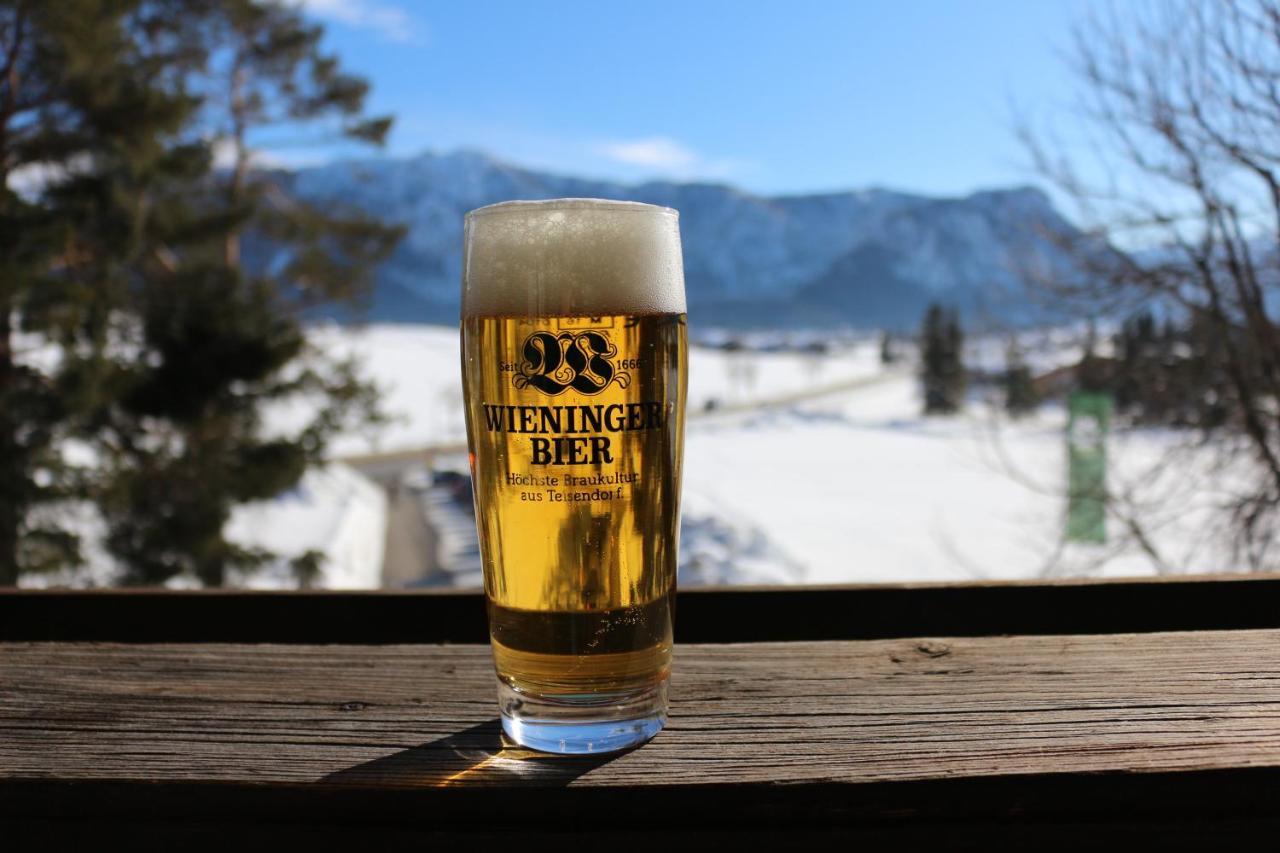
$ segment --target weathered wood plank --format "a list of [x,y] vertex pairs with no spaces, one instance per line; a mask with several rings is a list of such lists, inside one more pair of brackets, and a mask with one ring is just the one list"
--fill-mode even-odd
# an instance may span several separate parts
[[[918,636],[987,636],[999,634],[1083,634],[1280,628],[1280,577],[1207,575],[1152,579],[925,584],[782,588],[727,588],[682,590],[678,595],[676,629],[678,643],[711,643],[876,639]],[[482,597],[476,592],[358,592],[324,591],[293,592],[121,590],[64,591],[0,590],[0,641],[36,641],[324,643],[485,643],[488,638]]]
[[842,784],[1024,774],[1207,770],[1280,765],[1280,630],[1243,632],[686,646],[677,655],[671,726],[649,746],[610,760],[583,762],[529,756],[499,744],[488,650],[478,646],[325,646],[10,644],[0,645],[0,779],[339,785],[364,787],[565,784],[590,787],[803,783]]
[[690,829],[725,842],[828,846],[834,841],[914,843],[989,850],[994,842],[1053,850],[1105,838],[1204,849],[1280,828],[1280,630],[1253,631],[683,646],[678,649],[671,726],[652,743],[624,755],[582,759],[536,756],[501,744],[487,647],[478,646],[145,645],[0,643],[0,845],[11,850],[123,846],[166,850],[211,837],[230,843],[339,846],[497,841],[510,830],[568,843],[585,832],[620,849],[677,841]]

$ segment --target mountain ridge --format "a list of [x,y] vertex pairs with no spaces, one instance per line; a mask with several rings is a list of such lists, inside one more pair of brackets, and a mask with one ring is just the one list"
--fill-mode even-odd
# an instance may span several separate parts
[[1048,235],[1075,232],[1040,189],[1029,185],[978,190],[967,195],[936,197],[876,187],[808,194],[759,195],[727,183],[652,181],[635,184],[543,172],[500,161],[472,148],[442,154],[429,151],[404,159],[347,160],[280,173],[291,192],[311,201],[336,206],[349,205],[407,225],[409,232],[393,257],[381,267],[368,319],[454,323],[458,315],[463,213],[476,207],[516,198],[593,197],[616,198],[666,205],[680,210],[689,310],[709,309],[700,322],[707,325],[748,326],[816,325],[900,328],[914,325],[929,300],[949,302],[967,313],[982,312],[1007,323],[1029,322],[1030,304],[1017,294],[1028,280],[1069,274],[1071,262]]

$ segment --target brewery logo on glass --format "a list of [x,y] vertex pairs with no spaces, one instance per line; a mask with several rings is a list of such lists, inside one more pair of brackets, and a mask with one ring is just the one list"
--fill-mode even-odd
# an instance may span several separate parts
[[548,331],[536,331],[526,338],[520,349],[522,360],[512,380],[517,389],[531,387],[551,397],[570,389],[584,395],[597,395],[615,381],[622,389],[629,387],[631,379],[629,373],[616,369],[612,361],[618,350],[603,330],[587,330],[582,332],[563,331],[558,334]]
[[532,390],[553,398],[569,392],[586,397],[598,397],[602,402],[540,404],[517,396],[509,403],[480,402],[486,430],[493,433],[528,434],[528,465],[533,466],[589,465],[613,464],[620,459],[612,435],[664,429],[666,425],[667,405],[661,400],[634,400],[623,391],[638,391],[630,371],[643,368],[647,362],[639,357],[619,357],[620,349],[604,328],[540,329],[525,336],[518,349],[516,359],[501,363],[499,370],[512,373],[511,386],[520,391]]

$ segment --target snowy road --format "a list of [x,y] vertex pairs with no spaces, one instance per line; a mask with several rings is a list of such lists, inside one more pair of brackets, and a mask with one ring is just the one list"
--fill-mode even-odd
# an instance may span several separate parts
[[398,484],[388,489],[388,515],[382,579],[382,588],[403,588],[420,584],[441,572],[437,562],[437,535],[423,513],[420,495]]

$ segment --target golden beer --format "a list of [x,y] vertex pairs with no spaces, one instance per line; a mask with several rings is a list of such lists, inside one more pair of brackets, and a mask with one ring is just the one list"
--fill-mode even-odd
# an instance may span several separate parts
[[468,218],[462,333],[463,378],[475,502],[503,727],[516,741],[535,748],[564,752],[605,751],[635,745],[656,733],[665,721],[676,572],[687,344],[675,211],[638,204],[584,200],[510,203],[474,211]]

